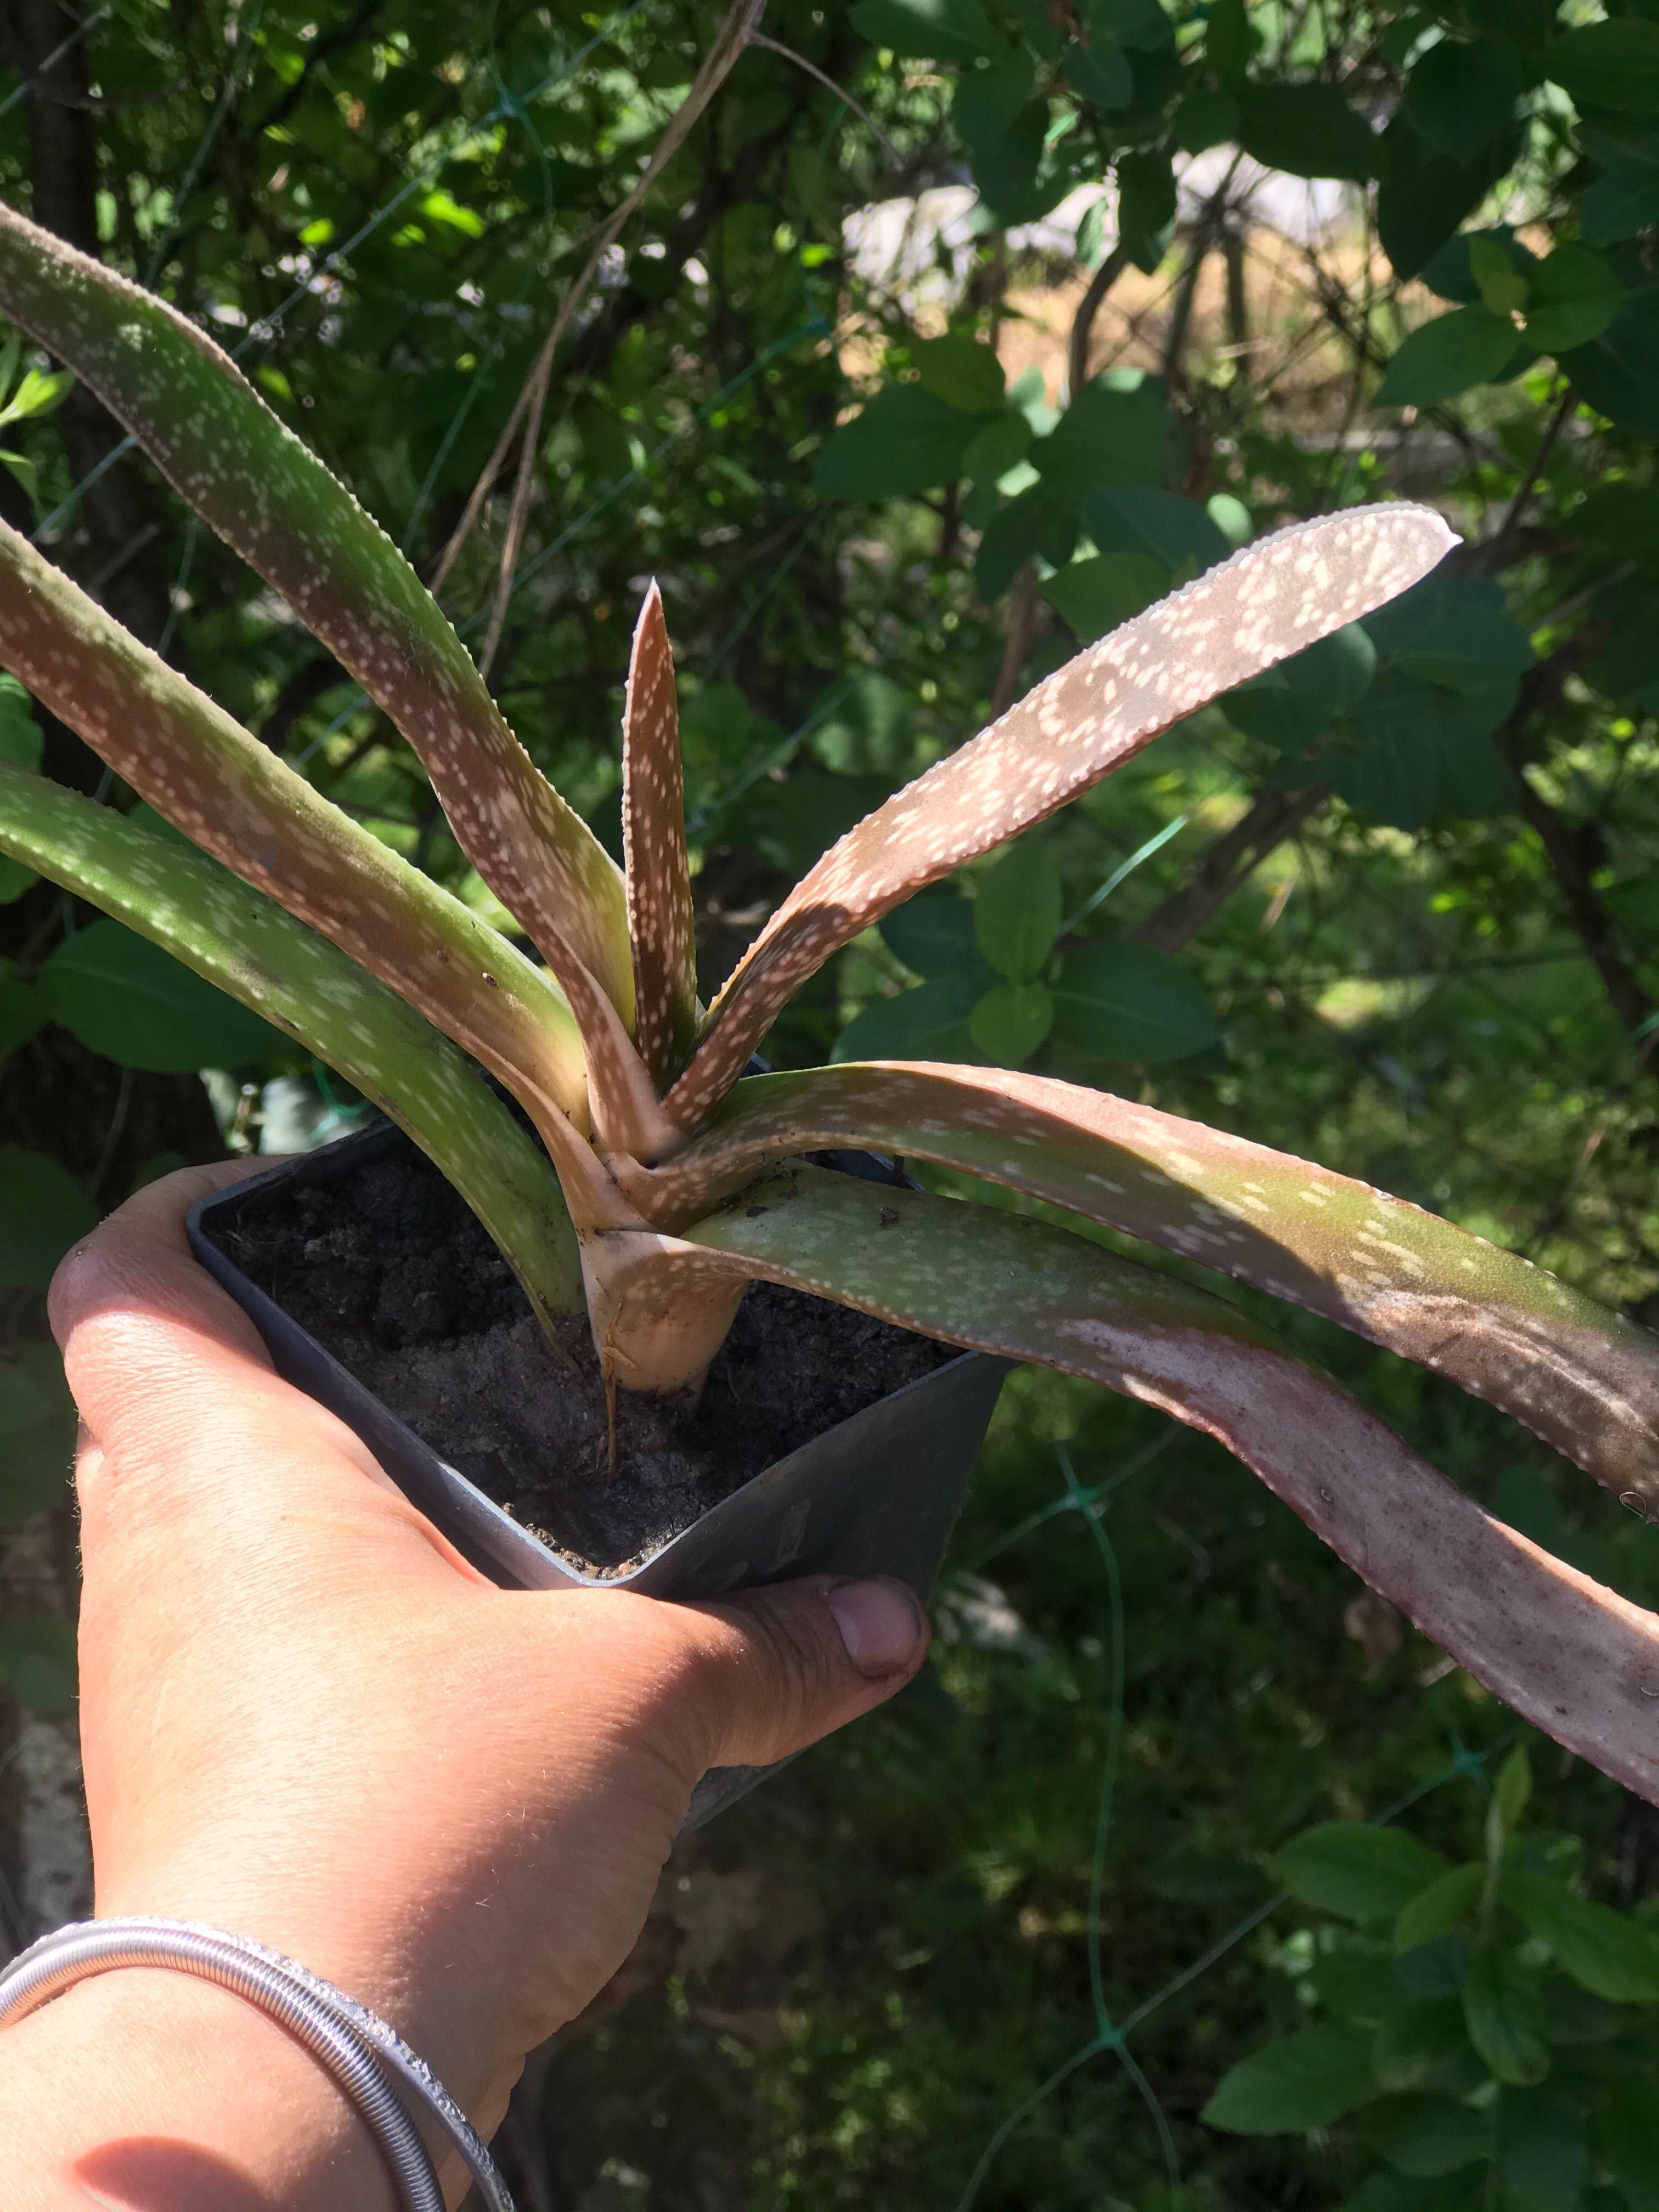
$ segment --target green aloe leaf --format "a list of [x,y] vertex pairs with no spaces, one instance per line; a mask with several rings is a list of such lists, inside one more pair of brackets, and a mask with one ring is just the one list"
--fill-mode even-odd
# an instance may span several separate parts
[[406,735],[426,765],[463,848],[557,971],[580,961],[629,1023],[634,994],[622,882],[611,858],[532,763],[501,716],[465,647],[401,553],[319,459],[283,425],[217,345],[172,307],[7,208],[0,207],[0,303],[9,316],[67,363],[101,399],[183,498],[276,590]]
[[1522,1421],[1617,1493],[1659,1519],[1659,1340],[1528,1262],[1423,1210],[1314,1164],[1107,1093],[1021,1073],[886,1063],[775,1074],[742,1081],[710,1129],[664,1168],[632,1178],[629,1194],[650,1220],[677,1228],[745,1182],[763,1159],[840,1146],[862,1146],[962,1169],[1108,1224],[1316,1312],[1455,1381]]
[[679,1238],[644,1231],[600,1232],[585,1247],[585,1261],[617,1333],[717,1300],[756,1277],[805,1290],[964,1346],[1058,1368],[1148,1401],[1224,1443],[1364,1577],[1497,1695],[1549,1735],[1644,1795],[1659,1791],[1650,1706],[1636,1693],[1641,1681],[1659,1681],[1659,1620],[1539,1550],[1444,1480],[1369,1411],[1264,1328],[1212,1295],[1120,1259],[1084,1237],[1036,1219],[799,1165],[760,1178]]
[[671,1117],[689,1131],[706,1122],[793,992],[845,944],[917,890],[1018,835],[1094,784],[1182,717],[1393,598],[1433,568],[1454,541],[1437,514],[1404,505],[1352,510],[1291,528],[1248,548],[1098,642],[1042,682],[992,726],[868,815],[814,866],[773,915],[710,1009],[702,1044],[666,1101]]
[[[205,855],[51,783],[0,766],[0,847],[128,926],[308,1048],[382,1109],[435,1161],[489,1230],[542,1314],[580,1311],[582,1296],[574,1231],[550,1165],[471,1062],[398,996],[376,981],[337,947]],[[46,1245],[70,1243],[91,1224],[64,1200]]]

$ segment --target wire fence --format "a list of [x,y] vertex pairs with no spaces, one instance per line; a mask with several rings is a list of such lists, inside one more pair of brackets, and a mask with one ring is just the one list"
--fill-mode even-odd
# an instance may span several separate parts
[[[1014,2136],[1070,2080],[1098,2057],[1114,2057],[1146,2110],[1172,2192],[1181,2188],[1182,2174],[1171,2119],[1128,2043],[1160,2010],[1223,1962],[1291,1899],[1282,1888],[1255,1906],[1153,1992],[1115,2020],[1106,2002],[1103,1900],[1120,1774],[1127,1659],[1122,1586],[1116,1554],[1103,1522],[1110,1502],[1183,1433],[1172,1419],[1157,1437],[1104,1481],[1087,1488],[1079,1485],[1070,1453],[1063,1444],[1055,1449],[1063,1484],[1058,1496],[1007,1530],[971,1563],[975,1571],[1059,1517],[1078,1516],[1098,1553],[1105,1591],[1109,1683],[1106,1732],[1090,1853],[1086,1944],[1093,2032],[1005,2116],[983,2148],[952,2212],[973,2212],[999,2156]],[[1389,1804],[1370,1825],[1386,1827],[1449,1784],[1472,1779],[1485,1785],[1487,1767],[1522,1736],[1517,1725],[1482,1753],[1453,1739],[1446,1767]]]

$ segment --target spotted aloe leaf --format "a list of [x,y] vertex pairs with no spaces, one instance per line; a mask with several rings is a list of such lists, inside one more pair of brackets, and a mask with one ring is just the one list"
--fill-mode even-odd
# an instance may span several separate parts
[[1426,508],[1393,503],[1317,519],[1260,541],[1134,618],[1046,678],[997,721],[878,808],[830,849],[778,908],[714,1002],[697,1053],[666,1100],[671,1115],[686,1130],[699,1127],[734,1080],[790,995],[838,949],[915,891],[1042,820],[1095,783],[1184,715],[1395,597],[1432,568],[1455,541],[1440,517]]
[[179,494],[276,590],[389,715],[422,757],[462,848],[574,995],[582,995],[581,967],[629,1024],[634,997],[623,890],[617,870],[590,831],[540,774],[501,716],[467,651],[403,555],[318,458],[282,423],[218,346],[169,306],[7,208],[0,207],[0,307],[90,386]]
[[692,895],[684,817],[684,787],[674,665],[660,592],[653,579],[643,602],[634,635],[627,687],[623,743],[623,823],[626,885],[636,995],[635,1044],[659,1085],[683,1066],[695,1042],[697,1013]]
[[546,1317],[581,1310],[582,1285],[574,1232],[548,1159],[483,1079],[477,1066],[400,997],[372,979],[345,953],[217,863],[184,843],[20,769],[0,765],[0,849],[130,926],[297,1040],[392,1116],[442,1169],[502,1250],[538,1312]]
[[1659,1340],[1516,1255],[1374,1188],[1232,1135],[1109,1095],[1030,1074],[962,1066],[888,1063],[771,1074],[739,1082],[711,1127],[665,1168],[623,1174],[624,1188],[647,1219],[678,1228],[745,1182],[765,1160],[851,1145],[950,1165],[1067,1208],[1322,1314],[1458,1383],[1514,1415],[1650,1518],[1659,1519]]
[[473,1054],[521,1100],[559,1164],[574,1204],[602,1214],[608,1189],[590,1150],[576,1135],[586,1115],[586,1061],[566,1001],[550,977],[462,904],[334,807],[177,672],[137,641],[11,529],[0,524],[0,659],[152,805],[207,852],[323,933]]
[[1359,1574],[1490,1689],[1542,1729],[1644,1796],[1659,1802],[1659,1621],[1490,1517],[1334,1382],[1267,1330],[1211,1294],[1115,1257],[1085,1238],[1040,1220],[799,1166],[764,1176],[681,1237],[617,1232],[611,1276],[617,1309],[647,1319],[672,1302],[717,1298],[734,1279],[764,1279],[827,1297],[948,1341],[1080,1375],[1155,1405],[1218,1440],[1245,1462]]

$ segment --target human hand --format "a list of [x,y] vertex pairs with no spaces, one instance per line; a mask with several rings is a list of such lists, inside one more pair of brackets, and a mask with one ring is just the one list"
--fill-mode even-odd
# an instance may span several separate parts
[[[927,1650],[926,1617],[899,1584],[815,1578],[706,1606],[673,1604],[614,1589],[505,1593],[487,1582],[404,1499],[350,1431],[274,1374],[251,1323],[188,1255],[183,1218],[196,1198],[249,1170],[241,1164],[178,1173],[134,1197],[64,1262],[51,1310],[84,1426],[77,1469],[85,1575],[81,1626],[82,1736],[100,1914],[187,1917],[253,1936],[310,1966],[392,2021],[485,2134],[498,2123],[524,2053],[583,2008],[630,1950],[695,1783],[709,1766],[773,1762],[881,1703],[914,1674]],[[65,2190],[40,2204],[368,2207],[392,2201],[367,2139],[281,2032],[225,1994],[159,1972],[123,1972],[83,1984],[8,2035],[0,2059],[11,2070],[22,2039],[61,2068],[76,2037],[175,2034],[170,2166],[141,2081],[115,2117],[73,2111],[67,2151],[43,2141]],[[217,2070],[237,2067],[228,2126]],[[453,2160],[443,2174],[454,2203],[465,2177]],[[0,2088],[0,2143],[12,2118]]]

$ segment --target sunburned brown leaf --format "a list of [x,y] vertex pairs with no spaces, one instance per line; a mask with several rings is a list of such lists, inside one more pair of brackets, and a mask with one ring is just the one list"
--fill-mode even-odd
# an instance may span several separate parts
[[1105,1223],[1327,1316],[1443,1375],[1519,1419],[1649,1518],[1659,1521],[1659,1340],[1517,1255],[1374,1188],[1224,1133],[1107,1094],[1030,1074],[957,1066],[887,1063],[779,1073],[741,1081],[711,1127],[665,1168],[620,1171],[622,1186],[649,1221],[678,1229],[746,1182],[763,1161],[839,1146],[866,1147],[954,1166]]
[[700,1047],[666,1102],[672,1116],[688,1130],[702,1126],[793,991],[841,946],[921,888],[1015,836],[1076,797],[1182,716],[1395,597],[1436,565],[1455,540],[1438,514],[1403,504],[1355,509],[1291,527],[1249,547],[1100,641],[1033,689],[1004,716],[869,815],[818,861],[775,914],[713,1004]]
[[315,455],[279,422],[220,348],[171,307],[5,207],[0,207],[0,303],[9,316],[67,363],[94,390],[183,497],[279,592],[407,736],[424,762],[461,846],[568,987],[575,966],[586,968],[628,1024],[632,1019],[632,988],[622,881],[610,857],[532,763],[495,705],[471,657],[401,553]]
[[691,887],[684,830],[683,778],[674,665],[660,593],[653,579],[646,594],[634,635],[626,696],[623,754],[625,877],[636,998],[634,1041],[659,1087],[682,1068],[694,1042],[697,1012]]
[[334,807],[159,657],[149,651],[10,528],[0,523],[0,660],[161,814],[209,854],[318,929],[472,1054],[522,1101],[557,1162],[576,1218],[627,1219],[627,1210],[579,1132],[586,1120],[586,1061],[568,1004],[549,977],[462,904]]
[[[1659,1621],[1498,1522],[1451,1486],[1329,1377],[1221,1300],[1109,1255],[1081,1237],[1033,1219],[803,1167],[765,1177],[678,1241],[617,1236],[613,1274],[624,1310],[630,1292],[649,1304],[682,1267],[690,1292],[715,1295],[722,1271],[803,1288],[960,1345],[1056,1367],[1152,1403],[1218,1439],[1242,1459],[1365,1580],[1518,1713],[1641,1795],[1659,1802]],[[629,1244],[641,1254],[635,1284],[628,1284]]]

